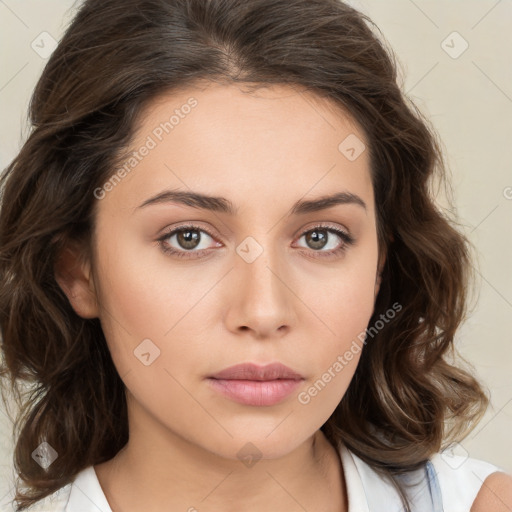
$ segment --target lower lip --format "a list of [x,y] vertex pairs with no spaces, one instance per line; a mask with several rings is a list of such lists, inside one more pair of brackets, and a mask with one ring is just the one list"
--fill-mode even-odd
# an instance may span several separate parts
[[260,406],[267,406],[274,405],[282,401],[301,385],[303,380],[283,379],[264,381],[217,379],[209,378],[210,383],[213,388],[234,401],[245,405]]

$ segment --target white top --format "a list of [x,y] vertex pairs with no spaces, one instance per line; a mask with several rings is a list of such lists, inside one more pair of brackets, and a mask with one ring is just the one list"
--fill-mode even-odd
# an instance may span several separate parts
[[[407,481],[417,480],[409,495],[413,498],[413,512],[469,512],[473,502],[484,480],[493,472],[505,470],[492,464],[476,459],[459,456],[445,452],[435,454],[424,467],[406,477]],[[342,444],[340,452],[343,471],[347,489],[349,508],[348,512],[387,512],[391,511],[402,512],[403,508],[398,494],[393,485]],[[26,512],[112,512],[98,480],[92,464],[77,474],[74,480],[51,495],[29,507]],[[14,512],[13,495],[8,500],[0,504],[2,512]]]

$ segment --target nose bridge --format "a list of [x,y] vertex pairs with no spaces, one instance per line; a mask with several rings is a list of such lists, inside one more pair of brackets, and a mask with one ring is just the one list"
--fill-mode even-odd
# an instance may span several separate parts
[[244,295],[248,295],[249,297],[258,296],[262,299],[269,300],[277,300],[283,293],[283,285],[276,275],[280,274],[280,268],[284,267],[278,260],[284,256],[274,247],[272,247],[272,238],[269,234],[263,241],[261,235],[258,242],[253,236],[246,239],[237,247],[237,260],[235,264],[235,268],[240,284],[243,289]]
[[293,295],[286,284],[288,279],[286,270],[285,254],[279,248],[273,247],[272,234],[268,234],[245,238],[236,248],[237,252],[234,271],[235,288],[235,297],[233,297],[232,310],[234,320],[239,327],[243,326],[269,334],[272,331],[292,322],[293,300]]

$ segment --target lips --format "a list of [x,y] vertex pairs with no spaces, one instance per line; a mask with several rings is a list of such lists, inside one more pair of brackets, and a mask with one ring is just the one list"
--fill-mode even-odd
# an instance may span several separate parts
[[275,363],[264,366],[260,366],[250,363],[243,363],[225,369],[211,376],[207,380],[211,388],[230,400],[249,406],[270,406],[278,404],[290,396],[302,383],[304,377],[290,368],[280,363]]
[[279,379],[300,380],[304,379],[304,377],[290,368],[280,363],[274,363],[263,366],[261,366],[251,363],[243,363],[229,367],[215,374],[210,376],[210,378],[225,380],[241,380],[264,381],[270,381]]

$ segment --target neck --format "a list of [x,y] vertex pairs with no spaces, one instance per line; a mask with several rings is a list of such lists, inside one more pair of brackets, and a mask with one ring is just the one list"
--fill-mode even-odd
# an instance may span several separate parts
[[205,508],[230,512],[242,510],[254,512],[299,510],[337,512],[348,510],[346,492],[339,454],[320,430],[283,457],[270,459],[263,458],[251,465],[242,464],[240,460],[227,459],[202,448],[167,429],[154,430],[151,435],[142,435],[149,430],[130,423],[130,435],[128,444],[112,459],[95,467],[97,477],[113,512],[128,512],[144,510],[181,510],[193,512]]

